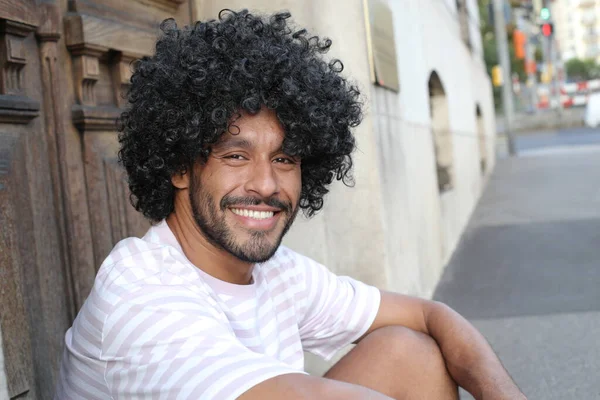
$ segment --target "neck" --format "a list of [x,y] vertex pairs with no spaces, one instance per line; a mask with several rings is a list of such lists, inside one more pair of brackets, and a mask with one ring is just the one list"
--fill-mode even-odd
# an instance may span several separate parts
[[186,257],[198,268],[210,275],[220,280],[234,284],[245,285],[251,283],[252,275],[254,264],[241,261],[237,258],[224,250],[216,247],[209,241],[206,238],[197,225],[191,212],[173,212],[167,218],[167,223],[180,245]]

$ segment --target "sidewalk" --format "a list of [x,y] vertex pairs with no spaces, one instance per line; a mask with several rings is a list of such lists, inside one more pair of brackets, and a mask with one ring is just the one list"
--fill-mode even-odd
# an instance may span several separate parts
[[486,336],[511,374],[530,400],[574,399],[581,400],[600,399],[600,147],[542,152],[525,157],[500,160],[484,194],[456,251],[445,271],[434,297],[450,305],[467,318]]

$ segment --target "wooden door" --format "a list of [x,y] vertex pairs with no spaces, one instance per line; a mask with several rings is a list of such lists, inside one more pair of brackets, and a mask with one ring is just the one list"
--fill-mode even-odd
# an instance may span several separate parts
[[143,234],[149,225],[129,204],[127,187],[116,157],[118,145],[114,122],[124,104],[122,94],[126,90],[131,73],[130,61],[152,53],[160,21],[173,15],[180,25],[189,23],[191,13],[189,0],[0,0],[0,330],[10,399],[52,399],[63,347],[63,337],[91,289],[96,271],[114,244],[123,237]]

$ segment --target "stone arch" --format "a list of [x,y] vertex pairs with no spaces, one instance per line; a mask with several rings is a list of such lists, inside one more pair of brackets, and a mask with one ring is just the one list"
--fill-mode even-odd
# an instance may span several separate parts
[[480,160],[480,168],[481,174],[485,174],[487,170],[487,147],[485,130],[485,126],[483,116],[480,105],[476,103],[476,122],[478,142],[479,146]]
[[453,189],[454,185],[454,163],[452,134],[450,129],[448,101],[444,87],[440,78],[437,72],[433,71],[430,76],[428,81],[430,113],[434,146],[434,152],[436,161],[438,186],[440,193]]

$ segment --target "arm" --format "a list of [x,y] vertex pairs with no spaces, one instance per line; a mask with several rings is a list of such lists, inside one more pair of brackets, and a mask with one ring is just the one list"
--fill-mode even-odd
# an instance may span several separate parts
[[466,389],[478,399],[516,400],[525,398],[508,374],[484,337],[465,319],[449,307],[441,303],[382,291],[381,304],[376,319],[366,334],[378,328],[393,325],[400,325],[430,335],[437,343],[441,350],[449,372],[458,385]]
[[263,382],[255,386],[239,397],[239,400],[277,400],[281,399],[292,400],[311,400],[315,399],[332,400],[391,400],[391,398],[362,386],[350,384],[344,382],[301,374],[288,374],[278,376]]

